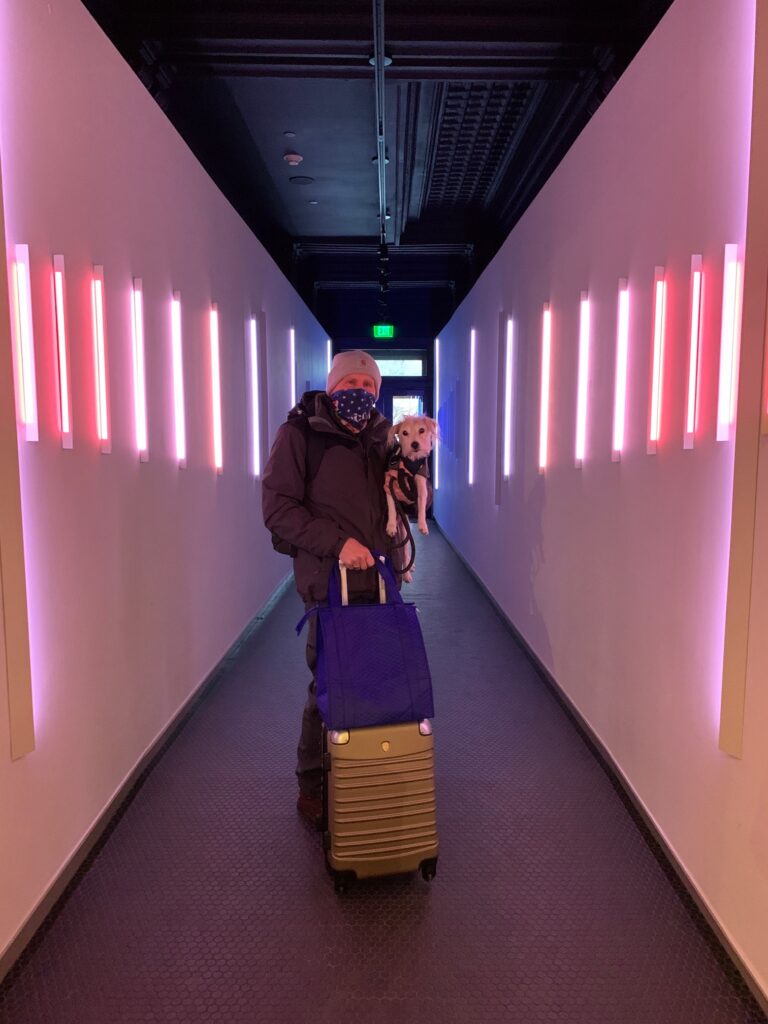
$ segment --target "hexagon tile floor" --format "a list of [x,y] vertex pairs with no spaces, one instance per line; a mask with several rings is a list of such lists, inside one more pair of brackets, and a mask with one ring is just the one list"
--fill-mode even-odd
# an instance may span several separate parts
[[418,601],[434,676],[440,858],[436,880],[429,885],[418,876],[369,882],[339,897],[325,871],[321,839],[296,816],[293,762],[306,681],[302,644],[292,631],[302,608],[290,591],[240,649],[133,796],[98,851],[0,989],[1,1024],[379,1024],[553,1024],[755,1024],[767,1020],[565,711],[442,537],[435,531],[419,543],[418,580],[410,594]]

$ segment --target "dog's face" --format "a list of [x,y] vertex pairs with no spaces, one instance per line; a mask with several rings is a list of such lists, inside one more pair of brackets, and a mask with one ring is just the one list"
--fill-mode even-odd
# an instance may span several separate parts
[[426,458],[432,450],[438,429],[436,420],[425,416],[406,416],[393,425],[389,433],[389,441],[391,446],[397,438],[404,456],[413,459]]

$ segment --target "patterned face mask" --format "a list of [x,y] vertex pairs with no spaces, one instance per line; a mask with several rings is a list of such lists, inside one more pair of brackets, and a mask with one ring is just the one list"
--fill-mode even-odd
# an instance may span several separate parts
[[376,400],[374,395],[362,388],[354,388],[335,391],[330,396],[339,417],[357,427],[362,427],[368,421]]

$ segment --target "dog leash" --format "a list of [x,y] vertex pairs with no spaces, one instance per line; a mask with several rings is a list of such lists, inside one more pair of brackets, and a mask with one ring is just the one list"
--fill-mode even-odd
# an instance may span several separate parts
[[[410,547],[411,553],[409,561],[405,567],[397,571],[401,576],[408,572],[414,564],[416,551],[408,517],[394,493],[394,478],[390,477],[388,482],[391,496],[395,504],[398,516],[403,524],[405,532],[404,540],[392,545],[392,550],[400,549],[410,542]],[[398,474],[398,485],[404,495],[408,496],[408,490],[404,489],[400,477],[401,468]],[[415,493],[415,478],[411,477],[411,482],[408,489],[412,486]]]

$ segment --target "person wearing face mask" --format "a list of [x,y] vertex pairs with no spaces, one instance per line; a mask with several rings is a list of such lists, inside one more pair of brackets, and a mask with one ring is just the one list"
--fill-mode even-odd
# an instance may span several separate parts
[[[326,602],[329,574],[336,560],[354,572],[348,574],[350,603],[377,601],[378,581],[372,550],[388,553],[398,567],[401,555],[386,532],[386,502],[384,488],[389,421],[375,409],[382,378],[375,360],[364,350],[339,352],[333,359],[325,391],[306,391],[277,432],[262,479],[262,507],[265,526],[291,548],[296,587],[307,608]],[[316,617],[310,617],[306,661],[313,675],[303,716],[296,772],[299,784],[298,811],[317,828],[322,819],[322,723],[315,701]]]

